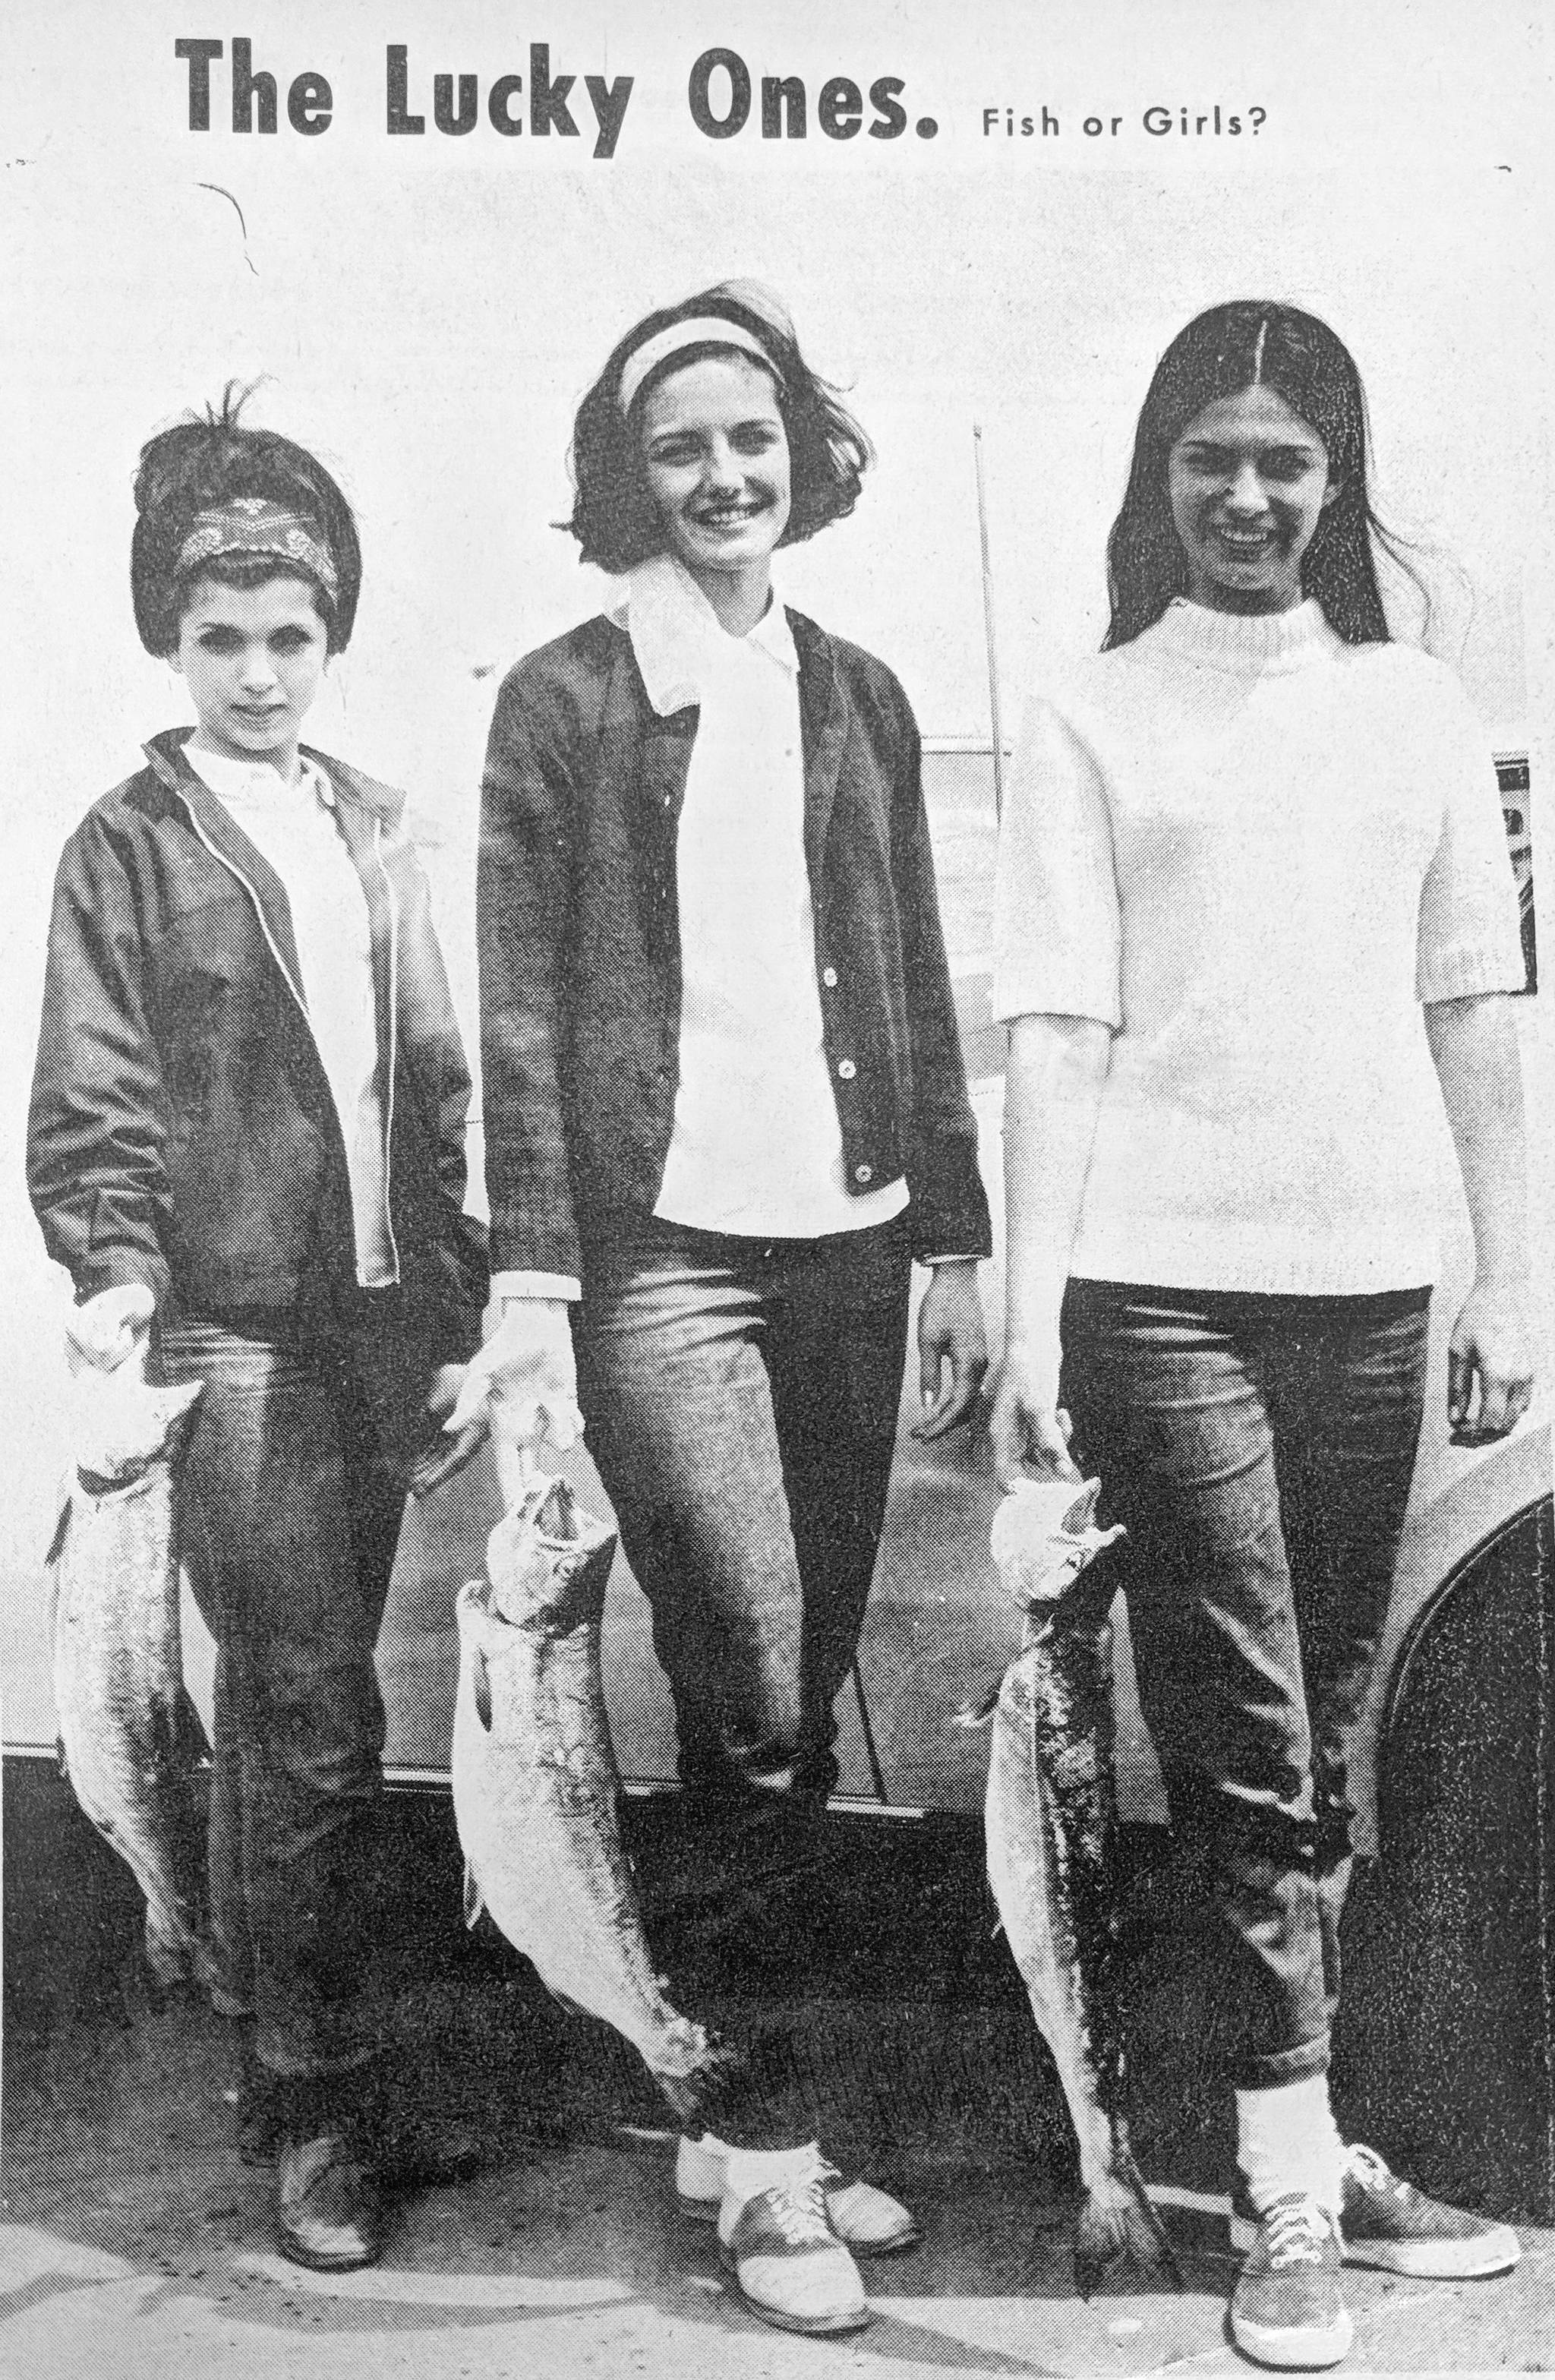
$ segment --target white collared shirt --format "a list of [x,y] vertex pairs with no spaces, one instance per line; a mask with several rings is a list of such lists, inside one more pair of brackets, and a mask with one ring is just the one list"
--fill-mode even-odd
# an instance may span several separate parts
[[700,708],[678,829],[676,866],[682,979],[678,1094],[657,1216],[695,1227],[759,1236],[810,1237],[876,1224],[903,1210],[909,1196],[904,1181],[857,1197],[846,1190],[842,1134],[826,1057],[816,963],[814,917],[805,852],[805,788],[796,654],[784,609],[777,601],[745,638],[726,634],[704,594],[676,559],[661,553],[631,572],[622,613],[652,708],[663,716],[694,703]]
[[342,1128],[352,1202],[358,1284],[383,1286],[397,1277],[388,1215],[384,1117],[370,925],[364,889],[334,817],[334,792],[323,771],[304,759],[290,781],[268,764],[245,762],[210,751],[191,739],[183,748],[188,762],[275,872],[286,894],[309,1020]]

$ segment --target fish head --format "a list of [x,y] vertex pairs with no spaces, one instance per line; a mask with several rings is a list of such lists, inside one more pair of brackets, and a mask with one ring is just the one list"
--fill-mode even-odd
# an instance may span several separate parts
[[1095,1524],[1099,1479],[1078,1484],[1070,1479],[1023,1480],[1005,1497],[995,1514],[990,1536],[991,1555],[1017,1601],[1028,1608],[1056,1603],[1099,1552],[1124,1533],[1120,1524],[1103,1530]]
[[518,1504],[499,1522],[488,1539],[488,1612],[506,1624],[562,1634],[599,1618],[614,1546],[614,1533],[579,1505],[569,1485],[560,1477],[541,1477],[529,1485]]
[[138,1367],[126,1363],[107,1372],[84,1367],[72,1383],[72,1438],[77,1472],[101,1488],[122,1488],[145,1476],[156,1463],[176,1461],[204,1385],[199,1381],[160,1386],[148,1386]]

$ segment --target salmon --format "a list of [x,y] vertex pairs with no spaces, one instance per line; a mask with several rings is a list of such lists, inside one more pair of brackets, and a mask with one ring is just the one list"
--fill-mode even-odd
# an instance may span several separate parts
[[209,1985],[215,1973],[208,1940],[206,1864],[195,1773],[210,1759],[205,1733],[183,1681],[174,1472],[201,1386],[148,1387],[135,1361],[109,1372],[82,1372],[76,1384],[77,1457],[49,1558],[54,1574],[53,1675],[61,1762],[81,1809],[134,1874],[146,1900],[145,1946],[152,1974],[165,1987],[185,1981]]
[[564,1480],[541,1477],[529,1484],[489,1538],[487,1581],[463,1585],[456,1605],[460,1653],[451,1764],[455,1813],[466,1861],[465,1921],[474,1926],[483,1908],[563,2004],[608,2022],[638,2050],[676,2117],[699,2115],[731,2060],[706,2030],[671,2006],[648,1952],[636,1886],[617,1825],[619,1782],[601,1690],[601,1639],[605,1590],[615,1544],[613,1533],[580,1509]]
[[1077,2140],[1082,2193],[1074,2249],[1076,2285],[1083,2297],[1124,2271],[1182,2286],[1175,2259],[1132,2155],[1124,2107],[1125,2065],[1118,2007],[1111,1587],[1082,1576],[1098,1553],[1123,1532],[1094,1524],[1099,1482],[1026,1482],[1006,1498],[993,1522],[992,1551],[1002,1576],[1026,1613],[1022,1649],[1004,1675],[994,1708],[986,1806],[987,1871],[1006,1937],[1024,1979],[1037,2024],[1052,2054]]

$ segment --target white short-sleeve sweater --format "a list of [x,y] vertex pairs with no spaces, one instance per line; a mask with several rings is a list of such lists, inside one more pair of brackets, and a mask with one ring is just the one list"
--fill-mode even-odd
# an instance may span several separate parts
[[1179,600],[1134,642],[1085,662],[1029,717],[1016,755],[1000,841],[993,1012],[1002,1019],[1046,1012],[1094,1017],[1115,1028],[1072,1269],[1081,1278],[1271,1293],[1355,1294],[1428,1283],[1436,1267],[1438,1096],[1419,1003],[1519,989],[1524,981],[1515,895],[1492,759],[1456,678],[1411,647],[1345,644],[1312,601],[1275,616],[1227,614]]

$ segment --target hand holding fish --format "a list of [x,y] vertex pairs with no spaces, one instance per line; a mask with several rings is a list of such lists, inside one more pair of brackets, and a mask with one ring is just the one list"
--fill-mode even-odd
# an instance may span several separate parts
[[134,1356],[143,1365],[156,1301],[150,1286],[139,1281],[115,1284],[95,1294],[70,1311],[66,1323],[66,1355],[72,1376],[86,1368],[109,1372]]
[[1070,1418],[1058,1404],[1059,1350],[1055,1342],[1048,1357],[1040,1359],[1024,1345],[1007,1344],[1000,1369],[990,1416],[990,1427],[998,1485],[1008,1493],[1032,1475],[1077,1483],[1081,1475],[1069,1451]]
[[497,1329],[465,1370],[462,1383],[443,1427],[455,1435],[484,1421],[495,1442],[511,1448],[532,1449],[547,1437],[557,1452],[569,1450],[582,1434],[584,1424],[577,1401],[577,1382],[567,1301],[542,1296],[506,1299]]

